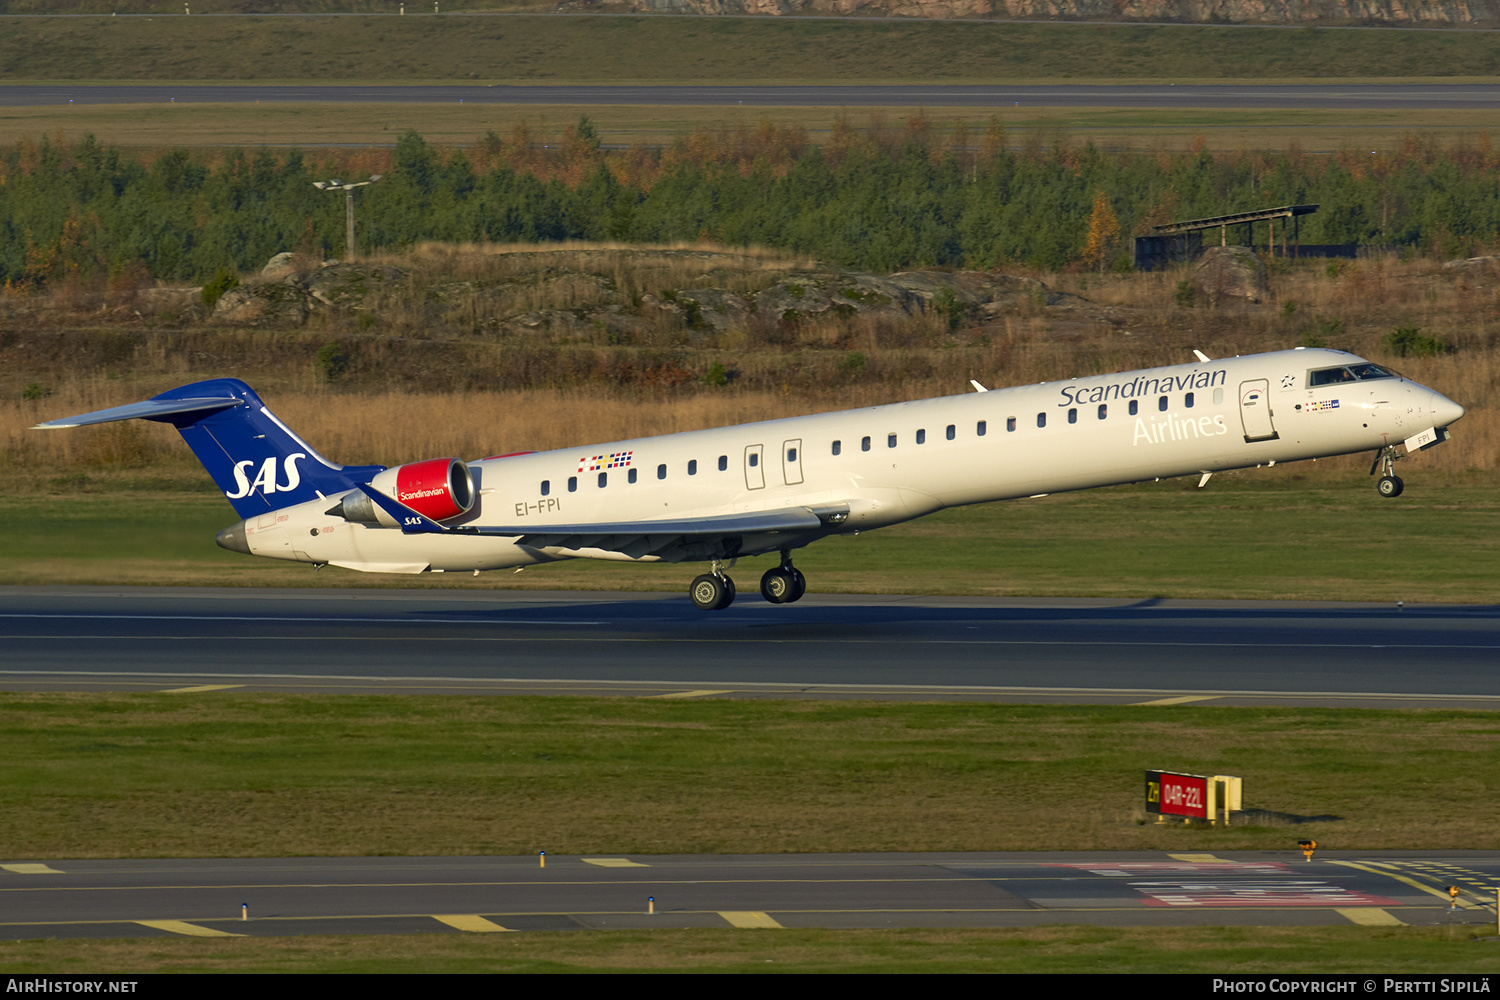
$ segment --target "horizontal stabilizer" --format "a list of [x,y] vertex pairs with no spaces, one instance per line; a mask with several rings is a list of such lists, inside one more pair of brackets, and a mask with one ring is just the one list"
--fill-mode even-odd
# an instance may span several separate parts
[[165,420],[174,415],[194,413],[209,413],[239,405],[243,400],[232,397],[209,397],[184,399],[154,399],[46,422],[36,425],[31,429],[61,429],[133,419]]

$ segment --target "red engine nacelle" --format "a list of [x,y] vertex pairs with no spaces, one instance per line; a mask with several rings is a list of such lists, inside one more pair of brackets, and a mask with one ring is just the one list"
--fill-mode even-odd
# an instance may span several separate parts
[[[442,458],[407,464],[385,470],[371,480],[371,486],[434,521],[441,521],[462,515],[472,508],[475,497],[470,473],[465,463],[455,458]],[[368,519],[384,521],[389,518],[377,516]],[[356,513],[352,520],[366,520]]]

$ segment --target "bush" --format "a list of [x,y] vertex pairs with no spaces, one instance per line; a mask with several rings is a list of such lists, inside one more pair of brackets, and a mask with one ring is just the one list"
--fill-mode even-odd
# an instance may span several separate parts
[[1397,327],[1387,334],[1384,341],[1386,347],[1399,357],[1436,357],[1454,352],[1452,344],[1438,337],[1422,334],[1417,327]]
[[315,370],[320,381],[327,383],[333,383],[346,372],[349,366],[350,358],[344,351],[339,341],[335,340],[327,343],[318,350],[314,360]]
[[238,276],[231,268],[220,268],[215,274],[203,287],[201,293],[202,302],[207,309],[212,310],[219,299],[224,293],[240,284]]

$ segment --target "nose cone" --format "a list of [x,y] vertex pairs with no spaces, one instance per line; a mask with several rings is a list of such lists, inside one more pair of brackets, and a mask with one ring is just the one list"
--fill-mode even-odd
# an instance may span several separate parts
[[215,542],[222,548],[244,554],[251,554],[246,538],[244,522],[240,522],[217,533]]
[[1439,393],[1434,391],[1432,401],[1433,424],[1437,427],[1445,427],[1463,417],[1466,411],[1464,407]]

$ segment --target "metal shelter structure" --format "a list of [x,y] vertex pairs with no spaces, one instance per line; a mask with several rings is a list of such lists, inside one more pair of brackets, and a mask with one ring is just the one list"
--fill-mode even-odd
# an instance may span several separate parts
[[1239,245],[1254,246],[1254,223],[1265,221],[1268,225],[1268,253],[1276,255],[1276,219],[1291,220],[1291,237],[1289,241],[1286,224],[1282,230],[1282,255],[1286,256],[1290,244],[1292,257],[1296,255],[1297,241],[1297,218],[1317,212],[1319,205],[1290,205],[1267,209],[1193,220],[1186,220],[1153,227],[1153,234],[1135,238],[1134,253],[1137,270],[1152,270],[1163,265],[1191,260],[1203,246],[1202,232],[1218,228],[1220,232],[1220,245],[1227,245],[1227,231],[1229,227],[1243,225],[1247,227],[1245,240]]

